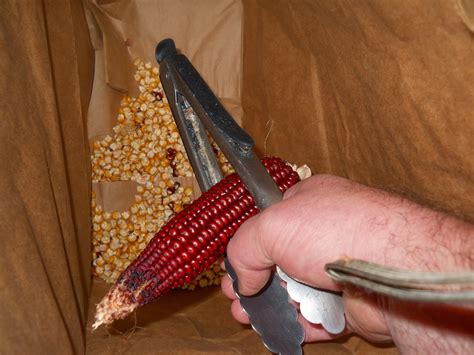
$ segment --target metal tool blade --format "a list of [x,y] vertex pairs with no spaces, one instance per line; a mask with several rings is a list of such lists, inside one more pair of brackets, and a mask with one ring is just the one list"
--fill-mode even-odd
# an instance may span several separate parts
[[277,267],[277,272],[281,279],[287,283],[287,292],[294,301],[300,303],[300,312],[307,321],[316,324],[321,324],[327,332],[334,334],[340,334],[345,328],[345,322],[344,309],[342,301],[342,294],[332,293],[325,290],[318,289],[295,280],[288,276],[281,268]]
[[276,273],[260,292],[254,296],[248,297],[243,296],[239,294],[237,277],[233,268],[227,259],[225,262],[226,269],[233,282],[233,288],[239,298],[242,307],[249,317],[253,329],[260,335],[265,346],[273,353],[293,355],[302,354],[301,344],[303,343],[305,335],[303,329],[297,320],[298,313],[295,307],[288,302],[288,295],[285,289],[281,285],[281,281]]
[[[204,127],[208,130],[235,169],[253,197],[259,209],[263,210],[282,199],[282,194],[263,165],[253,152],[254,141],[230,116],[196,70],[185,56],[177,54],[173,40],[164,40],[158,46],[156,52],[157,59],[160,64],[160,77],[188,154],[199,184],[203,192],[223,178],[207,138]],[[242,306],[249,316],[253,327],[262,337],[264,344],[273,352],[284,354],[301,354],[301,345],[304,340],[304,330],[297,320],[297,310],[289,303],[287,291],[281,287],[281,278],[274,273],[266,286],[256,296],[246,297],[239,294],[237,277],[230,263],[226,259],[226,267]],[[332,311],[327,311],[329,319]],[[340,319],[338,311],[336,319]],[[328,298],[334,295],[330,292]]]

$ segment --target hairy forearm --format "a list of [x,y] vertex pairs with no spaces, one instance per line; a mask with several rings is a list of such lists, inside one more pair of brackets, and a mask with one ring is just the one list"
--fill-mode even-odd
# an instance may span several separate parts
[[[435,271],[444,272],[473,270],[474,244],[474,227],[449,215],[428,209],[396,196],[380,192],[373,192],[373,200],[378,207],[376,217],[368,220],[367,229],[373,231],[376,237],[384,236],[387,241],[384,260],[386,265],[421,271]],[[379,300],[389,330],[399,349],[404,353],[469,353],[474,347],[473,309],[465,306],[458,306],[401,301],[393,298],[380,296]]]
[[[474,234],[473,226],[446,215],[421,206],[394,194],[367,187],[343,178],[329,175],[316,175],[298,184],[285,193],[284,199],[245,223],[237,232],[228,247],[228,256],[239,276],[240,287],[250,295],[258,292],[268,279],[272,265],[277,264],[291,276],[319,288],[344,291],[343,299],[348,328],[371,341],[387,341],[393,339],[401,351],[407,353],[463,353],[467,349],[474,347],[470,336],[474,333],[471,310],[467,308],[417,302],[403,302],[396,299],[362,291],[349,285],[339,284],[327,277],[323,266],[338,259],[359,259],[389,267],[422,271],[459,271],[472,270]],[[321,329],[308,326],[306,336],[308,341],[328,339],[321,335]],[[239,307],[235,307],[236,319],[243,319]]]
[[395,195],[375,190],[370,190],[368,198],[371,202],[366,220],[366,227],[361,230],[372,238],[380,238],[386,241],[384,261],[385,265],[407,268],[422,271],[458,271],[474,269],[474,226],[444,213],[429,209]]

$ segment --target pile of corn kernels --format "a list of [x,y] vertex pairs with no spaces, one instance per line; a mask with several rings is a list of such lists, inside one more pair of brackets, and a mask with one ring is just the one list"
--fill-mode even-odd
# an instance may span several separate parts
[[[92,145],[92,179],[94,183],[102,182],[133,181],[137,183],[136,192],[133,203],[126,211],[105,211],[97,202],[95,193],[92,194],[93,250],[92,249],[93,274],[110,283],[115,282],[119,275],[137,256],[146,246],[160,228],[176,213],[192,202],[193,191],[191,187],[183,187],[177,180],[181,177],[193,177],[192,170],[160,82],[157,68],[138,59],[134,64],[136,68],[135,80],[139,83],[139,97],[126,96],[122,99],[117,117],[117,123],[113,130],[113,135],[108,135],[101,140],[94,141]],[[219,284],[223,272],[217,263],[184,288],[192,290],[198,285],[204,287]],[[225,175],[232,172],[232,168],[222,153],[214,146],[220,164]]]

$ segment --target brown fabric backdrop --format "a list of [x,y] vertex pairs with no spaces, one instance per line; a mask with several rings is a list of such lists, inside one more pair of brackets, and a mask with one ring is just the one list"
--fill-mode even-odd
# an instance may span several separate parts
[[[338,174],[372,185],[401,192],[418,201],[474,221],[473,190],[474,163],[473,130],[474,75],[473,18],[472,3],[468,0],[440,0],[428,4],[424,1],[255,1],[244,0],[243,90],[226,91],[221,84],[229,78],[216,80],[224,98],[242,96],[244,113],[243,125],[257,139],[259,151],[283,156],[294,162],[310,164],[314,171]],[[138,327],[133,337],[100,333],[90,334],[85,325],[87,313],[107,288],[98,282],[90,301],[90,185],[86,119],[90,98],[94,64],[88,29],[80,0],[7,1],[0,2],[0,189],[3,198],[0,204],[0,222],[3,247],[0,256],[0,354],[56,354],[83,353],[86,333],[89,353],[151,353],[176,349],[184,353],[208,352],[223,353],[266,353],[255,333],[236,324],[228,312],[228,302],[217,290],[171,295],[138,312]],[[314,344],[306,348],[308,353],[394,353],[393,349],[376,349],[355,337],[343,343]],[[129,17],[119,1],[94,1],[97,19],[103,21],[109,10],[113,25],[118,16]],[[117,64],[116,72],[106,71],[108,83],[123,89],[128,82],[129,67]],[[151,46],[142,41],[124,41],[113,26],[108,56],[129,42],[143,49]],[[184,24],[194,17],[183,8],[176,12],[189,16]],[[207,72],[212,74],[213,66],[202,60]],[[132,324],[130,319],[118,329],[127,330]],[[180,24],[171,16],[169,26]],[[131,6],[137,14],[148,12]],[[238,102],[231,102],[239,113]],[[225,6],[221,14],[230,14]],[[237,18],[234,26],[241,28]]]
[[260,151],[285,157],[297,163],[308,163],[314,172],[341,175],[369,185],[399,192],[414,200],[474,221],[474,34],[468,30],[468,11],[474,3],[470,1],[441,0],[430,2],[424,0],[402,1],[353,1],[269,0],[265,1],[244,1],[244,69],[242,103],[244,111],[243,125],[257,140]]
[[0,167],[0,220],[2,244],[0,255],[0,354],[59,354],[80,353],[84,352],[84,329],[90,289],[90,226],[89,199],[90,183],[85,121],[90,94],[93,71],[93,57],[82,7],[81,0],[61,1],[7,1],[0,2]]

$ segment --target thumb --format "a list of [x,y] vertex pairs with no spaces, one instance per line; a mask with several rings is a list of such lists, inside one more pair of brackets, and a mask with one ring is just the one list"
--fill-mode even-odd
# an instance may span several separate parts
[[287,275],[315,287],[332,290],[340,290],[341,286],[327,276],[324,269],[325,264],[340,258],[343,250],[340,240],[333,235],[333,221],[326,222],[320,218],[316,219],[317,213],[308,213],[312,209],[307,206],[307,198],[293,196],[274,205],[246,221],[237,231],[227,247],[227,256],[238,278],[239,292],[245,296],[253,295],[262,289],[268,281],[275,264],[281,267]]
[[268,248],[268,238],[262,238],[261,223],[262,213],[246,221],[238,230],[229,243],[227,249],[227,257],[237,276],[239,289],[239,293],[245,296],[250,296],[255,294],[263,288],[269,279],[271,274],[272,269],[275,263],[267,252]]

